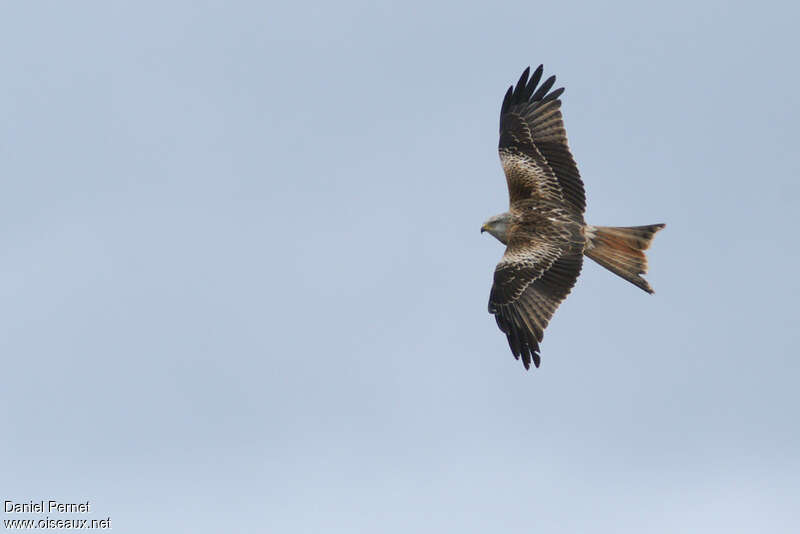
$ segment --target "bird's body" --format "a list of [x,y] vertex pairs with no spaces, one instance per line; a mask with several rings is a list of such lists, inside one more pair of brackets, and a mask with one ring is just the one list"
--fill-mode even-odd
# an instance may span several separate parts
[[646,272],[647,264],[644,253],[656,233],[664,224],[635,227],[597,227],[585,224],[583,215],[586,204],[583,183],[568,146],[560,108],[563,88],[549,92],[555,81],[554,75],[538,86],[544,68],[540,66],[528,80],[529,69],[525,70],[516,87],[510,87],[504,99],[501,110],[499,152],[509,191],[509,211],[491,218],[481,227],[507,246],[505,254],[496,268],[489,303],[489,312],[494,314],[499,327],[507,336],[512,353],[529,369],[531,360],[537,368],[540,363],[539,345],[545,328],[559,304],[568,295],[581,271],[584,254],[649,293],[653,290],[640,275]]

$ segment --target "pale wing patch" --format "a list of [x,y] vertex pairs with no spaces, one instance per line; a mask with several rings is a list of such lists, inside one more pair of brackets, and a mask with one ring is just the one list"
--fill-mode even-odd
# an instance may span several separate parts
[[552,172],[546,165],[541,165],[530,157],[508,149],[501,149],[500,154],[501,163],[507,180],[510,197],[512,202],[521,199],[536,199],[547,200],[557,203],[562,203],[563,199],[560,186]]
[[529,285],[543,274],[558,258],[562,253],[562,249],[547,242],[530,242],[523,244],[515,243],[513,237],[501,261],[497,264],[494,277],[493,300],[498,304],[506,304],[516,301]]

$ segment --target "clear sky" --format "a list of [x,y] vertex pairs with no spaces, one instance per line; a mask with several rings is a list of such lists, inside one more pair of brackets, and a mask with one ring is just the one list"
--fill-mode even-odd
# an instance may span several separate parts
[[[344,2],[3,2],[0,17],[0,500],[92,502],[91,519],[110,517],[115,532],[658,533],[800,533],[800,341],[797,231],[800,13],[795,3],[669,2],[376,3]],[[612,225],[667,223],[649,254],[652,297],[588,261],[576,286],[545,332],[541,369],[525,373],[486,309],[492,273],[503,246],[479,230],[484,219],[507,208],[507,193],[496,151],[500,99],[525,66],[542,64],[566,88],[563,109],[571,147],[586,182],[589,223]]]

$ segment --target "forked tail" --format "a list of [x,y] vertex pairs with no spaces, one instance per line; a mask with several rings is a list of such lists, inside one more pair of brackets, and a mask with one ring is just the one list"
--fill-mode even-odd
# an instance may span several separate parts
[[649,293],[654,292],[646,280],[639,275],[647,273],[647,260],[644,251],[648,249],[656,232],[664,228],[664,223],[644,226],[628,227],[610,227],[586,225],[584,230],[586,239],[585,255],[607,269]]

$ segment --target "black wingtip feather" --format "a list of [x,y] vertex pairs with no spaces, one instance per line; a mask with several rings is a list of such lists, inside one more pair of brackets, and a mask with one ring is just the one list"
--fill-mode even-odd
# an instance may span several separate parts
[[507,337],[507,341],[513,355],[516,360],[521,360],[526,370],[530,370],[531,362],[537,369],[540,365],[540,351],[538,337],[536,333],[530,332],[522,322],[516,311],[512,308],[502,306],[494,307],[490,302],[490,311],[495,314],[495,318],[499,328]]
[[542,100],[554,84],[556,80],[556,76],[552,75],[541,85],[531,98],[531,101],[537,101]]
[[513,86],[509,86],[505,96],[503,102],[501,109],[501,115],[505,114],[508,108],[511,104],[513,93]]
[[539,102],[544,103],[557,99],[563,92],[564,88],[557,89],[548,94],[556,79],[554,75],[548,78],[537,88],[542,77],[543,73],[543,65],[540,64],[531,75],[529,66],[525,68],[517,83],[509,87],[502,102],[501,112],[501,116],[507,112],[512,106],[529,103]]
[[528,78],[530,69],[528,66],[522,73],[516,85],[514,93],[515,97],[517,97],[522,94],[525,90],[528,82]]
[[529,81],[528,84],[530,88],[529,97],[530,98],[536,86],[539,82],[543,73],[543,64],[540,64],[534,72]]
[[542,99],[542,103],[544,103],[552,101],[558,99],[563,93],[565,89],[562,87],[553,91],[547,95]]

